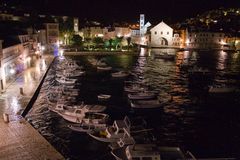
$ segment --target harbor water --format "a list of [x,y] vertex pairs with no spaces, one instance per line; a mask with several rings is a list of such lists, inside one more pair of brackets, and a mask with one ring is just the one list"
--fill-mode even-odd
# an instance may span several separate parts
[[[161,51],[157,49],[149,50],[141,49],[140,55],[124,55],[92,56],[85,56],[65,57],[76,60],[79,65],[84,67],[86,74],[78,79],[77,84],[77,88],[79,88],[79,95],[76,100],[88,104],[100,104],[108,106],[106,112],[110,118],[110,123],[115,120],[122,119],[127,115],[131,119],[142,117],[147,123],[147,128],[152,128],[151,133],[154,138],[155,143],[162,146],[177,146],[185,150],[191,151],[197,158],[226,157],[231,157],[240,158],[240,102],[239,93],[230,96],[216,97],[209,96],[208,90],[210,86],[228,86],[240,89],[240,53],[219,51],[188,51],[176,52],[175,60],[166,60],[154,57]],[[114,159],[111,154],[107,143],[97,141],[86,134],[75,132],[68,128],[69,122],[65,121],[62,117],[48,109],[48,104],[46,100],[46,94],[51,93],[51,86],[56,86],[60,85],[55,80],[55,68],[61,60],[57,59],[50,70],[34,106],[26,117],[29,122],[67,159],[78,160],[110,160]],[[165,102],[162,108],[157,110],[148,110],[144,111],[134,110],[131,108],[124,89],[125,81],[139,82],[147,86],[151,89],[159,92],[158,97],[160,100]],[[190,64],[210,71],[212,77],[207,77],[203,79],[191,78],[188,71],[188,67]],[[97,59],[105,62],[114,68],[110,71],[101,72],[89,63],[89,59]],[[112,78],[110,73],[121,70],[131,71],[132,75],[127,78]],[[104,102],[98,101],[97,94],[107,94],[111,95],[111,100]]]

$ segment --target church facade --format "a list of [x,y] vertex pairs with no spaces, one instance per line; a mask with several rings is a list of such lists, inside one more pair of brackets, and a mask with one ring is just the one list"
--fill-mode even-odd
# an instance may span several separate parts
[[165,23],[163,21],[161,22],[150,30],[151,34],[150,43],[151,47],[179,47],[180,45],[180,39],[179,34],[174,34],[173,29]]

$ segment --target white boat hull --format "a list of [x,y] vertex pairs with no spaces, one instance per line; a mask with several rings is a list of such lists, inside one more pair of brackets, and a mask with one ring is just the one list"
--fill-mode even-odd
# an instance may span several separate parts
[[118,138],[113,138],[99,137],[92,134],[94,133],[89,133],[88,135],[97,140],[102,142],[109,143],[113,143],[118,141],[120,139]]

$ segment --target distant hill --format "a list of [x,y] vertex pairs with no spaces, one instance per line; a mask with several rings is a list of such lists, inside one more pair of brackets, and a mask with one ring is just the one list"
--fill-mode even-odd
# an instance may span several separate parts
[[216,31],[240,35],[240,8],[219,8],[219,9],[207,11],[202,14],[198,15],[194,18],[191,18],[187,19],[183,22],[178,24],[179,29],[180,28],[187,27],[191,30],[198,31]]

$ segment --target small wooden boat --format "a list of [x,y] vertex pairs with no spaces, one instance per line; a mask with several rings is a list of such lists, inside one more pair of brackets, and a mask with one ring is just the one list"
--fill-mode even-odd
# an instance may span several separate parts
[[228,87],[226,86],[222,87],[224,86],[220,87],[215,87],[211,86],[208,91],[209,96],[213,98],[216,98],[221,101],[222,100],[226,102],[228,100],[234,100],[238,98],[237,96],[240,91],[235,87]]
[[158,54],[154,54],[154,58],[157,58],[167,60],[175,60],[175,55],[173,54],[169,54],[165,52],[166,53]]
[[106,101],[110,99],[111,97],[111,95],[103,94],[101,94],[97,96],[99,101]]
[[[131,145],[120,148],[114,150],[113,149],[111,153],[116,159],[117,160],[129,160],[136,159],[159,160],[165,159],[168,160],[186,160],[185,155],[181,150],[180,148],[176,147],[159,147],[154,144],[133,144],[135,145]],[[196,157],[192,156],[192,159],[195,160],[195,158]]]
[[56,107],[51,107],[50,110],[58,113],[60,111],[65,111],[69,113],[69,114],[72,113],[96,113],[103,112],[106,108],[106,106],[98,105],[87,105],[83,103],[79,105],[76,105],[70,106],[66,104],[67,102],[66,100],[60,99],[62,100],[58,101],[56,105],[54,106]]
[[112,126],[107,127],[106,130],[97,132],[89,133],[88,135],[97,140],[102,142],[111,143],[116,142],[126,134],[124,130],[130,132],[130,122],[128,118],[126,117],[125,116],[124,120],[115,120]]
[[139,92],[141,93],[132,94],[128,94],[128,98],[131,100],[142,100],[153,99],[157,97],[157,96],[155,92]]
[[102,71],[109,71],[113,68],[110,66],[97,66],[97,70]]
[[72,84],[76,83],[77,79],[72,79],[66,78],[62,76],[61,78],[56,78],[56,82],[57,81],[62,84]]
[[85,74],[85,71],[77,70],[72,71],[70,70],[64,70],[62,71],[58,71],[56,74],[57,77],[62,77],[63,76],[67,78],[79,77]]
[[76,109],[74,112],[67,110],[59,111],[58,114],[62,116],[65,120],[75,123],[81,123],[90,124],[94,124],[105,123],[108,117],[108,115],[107,114],[99,113],[84,112],[84,111]]
[[110,74],[113,76],[111,77],[118,78],[124,78],[128,76],[129,76],[129,72],[121,71],[117,72]]
[[135,140],[130,134],[127,130],[124,130],[125,132],[124,136],[120,138],[117,142],[112,142],[114,143],[109,144],[109,147],[113,150],[118,148],[122,148],[122,147],[135,144]]
[[145,87],[141,87],[143,86],[135,84],[130,86],[125,86],[124,89],[125,92],[132,93],[142,92],[148,89]]
[[154,100],[141,100],[131,101],[130,104],[131,102],[131,106],[132,108],[141,109],[150,109],[162,107],[162,104],[158,101],[160,100],[156,99]]
[[84,133],[90,133],[100,131],[104,131],[106,128],[107,127],[105,123],[101,124],[102,123],[98,124],[88,124],[72,125],[68,125],[69,128],[74,131]]
[[223,94],[234,93],[238,90],[234,87],[214,87],[212,86],[210,87],[208,92],[211,94]]

